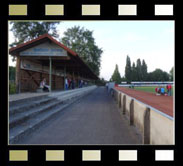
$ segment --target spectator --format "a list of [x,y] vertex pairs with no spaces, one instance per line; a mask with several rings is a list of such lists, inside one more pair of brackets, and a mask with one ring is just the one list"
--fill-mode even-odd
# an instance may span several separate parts
[[82,88],[83,84],[83,80],[80,80],[80,88]]
[[161,95],[164,95],[165,93],[165,88],[163,87],[162,86],[160,91]]
[[68,77],[68,89],[70,89],[71,85],[71,81]]
[[73,90],[75,87],[75,82],[73,78],[72,83],[71,85]]
[[161,87],[158,87],[158,93],[161,94]]
[[160,95],[160,88],[158,87],[155,88],[156,95]]
[[169,88],[167,83],[166,87],[167,91],[167,94],[169,90],[167,89]]
[[70,83],[70,89],[72,89],[73,80],[71,78]]
[[40,88],[44,89],[42,90],[45,91],[49,92],[50,88],[50,86],[46,85],[46,78],[43,78],[43,79],[40,84]]
[[155,89],[156,95],[158,92],[158,87],[156,87]]
[[66,76],[65,81],[65,90],[68,90],[68,81]]
[[170,83],[168,86],[168,96],[171,96],[172,95],[171,92],[172,87]]

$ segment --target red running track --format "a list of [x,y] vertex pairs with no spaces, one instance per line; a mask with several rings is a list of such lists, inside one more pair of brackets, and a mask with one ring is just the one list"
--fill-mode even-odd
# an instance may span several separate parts
[[173,97],[171,96],[157,96],[157,95],[153,93],[145,92],[137,90],[121,87],[114,87],[118,90],[121,91],[134,98],[135,98],[140,101],[151,106],[164,113],[172,117],[173,117]]

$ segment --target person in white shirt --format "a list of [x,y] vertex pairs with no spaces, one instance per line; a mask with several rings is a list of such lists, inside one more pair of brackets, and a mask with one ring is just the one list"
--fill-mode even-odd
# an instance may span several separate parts
[[65,89],[68,90],[68,81],[66,76],[65,81]]
[[40,86],[43,90],[44,91],[49,91],[50,90],[50,86],[46,85],[46,78],[45,78],[41,81]]

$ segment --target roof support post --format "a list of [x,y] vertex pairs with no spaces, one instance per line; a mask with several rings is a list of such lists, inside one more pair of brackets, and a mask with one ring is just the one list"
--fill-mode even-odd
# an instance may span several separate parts
[[50,55],[49,60],[49,81],[50,89],[50,93],[52,90],[52,60]]
[[64,64],[64,90],[68,90],[66,88],[65,78],[66,80],[66,66]]

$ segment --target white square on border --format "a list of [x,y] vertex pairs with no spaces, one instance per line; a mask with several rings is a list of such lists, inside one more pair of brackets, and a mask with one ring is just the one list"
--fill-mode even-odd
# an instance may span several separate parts
[[118,15],[137,15],[137,5],[118,5]]
[[174,159],[174,151],[172,150],[155,150],[155,161],[173,161]]
[[137,161],[137,150],[119,150],[119,161]]
[[61,5],[57,4],[59,5],[46,4],[45,7],[45,15],[49,16],[50,15],[64,15],[64,5],[60,4]]
[[9,153],[9,161],[28,161],[28,150],[10,150]]
[[82,150],[82,161],[100,161],[101,159],[101,150]]
[[173,5],[155,5],[155,15],[173,15]]
[[95,16],[100,15],[100,5],[82,5],[82,13],[83,17],[85,14],[86,16],[93,15],[97,15]]
[[46,161],[64,161],[64,150],[46,150]]

